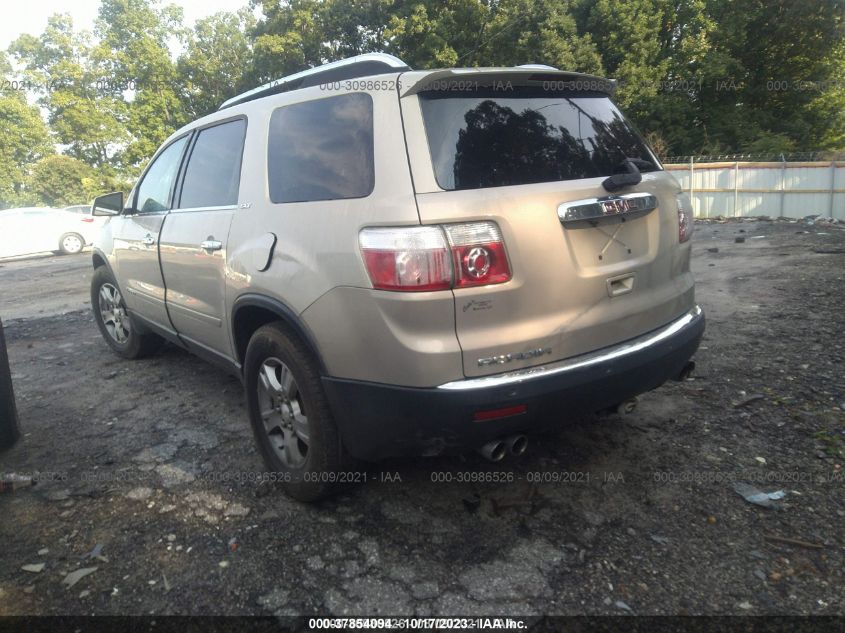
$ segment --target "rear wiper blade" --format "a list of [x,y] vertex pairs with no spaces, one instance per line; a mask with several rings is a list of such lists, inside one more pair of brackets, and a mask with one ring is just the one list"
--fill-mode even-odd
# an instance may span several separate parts
[[615,174],[604,180],[602,184],[605,189],[609,192],[614,192],[624,188],[637,185],[642,181],[642,177],[640,169],[650,169],[654,167],[651,162],[638,158],[627,157],[620,163],[619,168],[625,170],[623,173]]

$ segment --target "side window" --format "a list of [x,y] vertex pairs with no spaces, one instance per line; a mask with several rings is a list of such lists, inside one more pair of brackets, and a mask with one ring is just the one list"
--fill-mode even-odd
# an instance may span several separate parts
[[357,198],[368,196],[374,188],[373,99],[367,94],[355,93],[284,106],[273,112],[269,125],[268,170],[270,199],[276,203]]
[[138,188],[137,207],[138,212],[145,213],[164,211],[169,209],[169,195],[173,184],[176,178],[183,150],[188,137],[186,136],[175,141],[158,156],[149,168]]
[[201,130],[191,151],[183,182],[179,208],[190,208],[237,205],[242,153],[244,144],[245,120],[239,119]]

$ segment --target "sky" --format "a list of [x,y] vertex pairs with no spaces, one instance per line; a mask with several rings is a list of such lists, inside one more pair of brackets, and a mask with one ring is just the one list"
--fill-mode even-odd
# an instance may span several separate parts
[[[12,2],[7,1],[3,9],[3,18],[0,22],[0,49],[6,49],[21,33],[29,33],[37,36],[45,29],[49,15],[56,13],[70,13],[73,19],[75,28],[92,30],[99,6],[99,0],[20,0]],[[248,5],[248,0],[166,0],[161,4],[176,4],[184,9],[185,26],[192,26],[196,20],[220,11],[235,11]]]

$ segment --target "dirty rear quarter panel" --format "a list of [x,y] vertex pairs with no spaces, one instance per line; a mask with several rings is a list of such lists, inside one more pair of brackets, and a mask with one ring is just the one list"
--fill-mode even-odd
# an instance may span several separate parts
[[340,287],[327,293],[305,311],[303,318],[317,336],[331,362],[329,366],[331,376],[412,387],[432,387],[449,381],[463,378],[461,354],[454,328],[454,300],[451,291],[415,293],[401,293],[362,288]]

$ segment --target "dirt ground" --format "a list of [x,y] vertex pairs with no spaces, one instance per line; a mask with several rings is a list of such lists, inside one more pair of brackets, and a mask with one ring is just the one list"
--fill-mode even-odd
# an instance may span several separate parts
[[[493,465],[476,456],[396,460],[371,466],[366,483],[318,506],[303,506],[250,478],[263,470],[249,431],[240,383],[216,368],[170,346],[149,360],[128,363],[112,354],[100,337],[88,307],[89,255],[0,262],[0,315],[4,320],[23,436],[18,445],[0,456],[0,471],[37,475],[38,485],[0,496],[0,614],[358,614],[362,615],[699,614],[845,614],[845,407],[844,226],[758,221],[698,224],[693,256],[699,301],[707,312],[708,326],[693,379],[645,394],[633,414],[561,421],[560,433],[534,438],[524,458]],[[750,482],[764,492],[784,491],[785,497],[766,508],[746,502],[733,488],[734,481]],[[467,482],[494,475],[506,483]],[[78,569],[93,570],[68,587]]]

